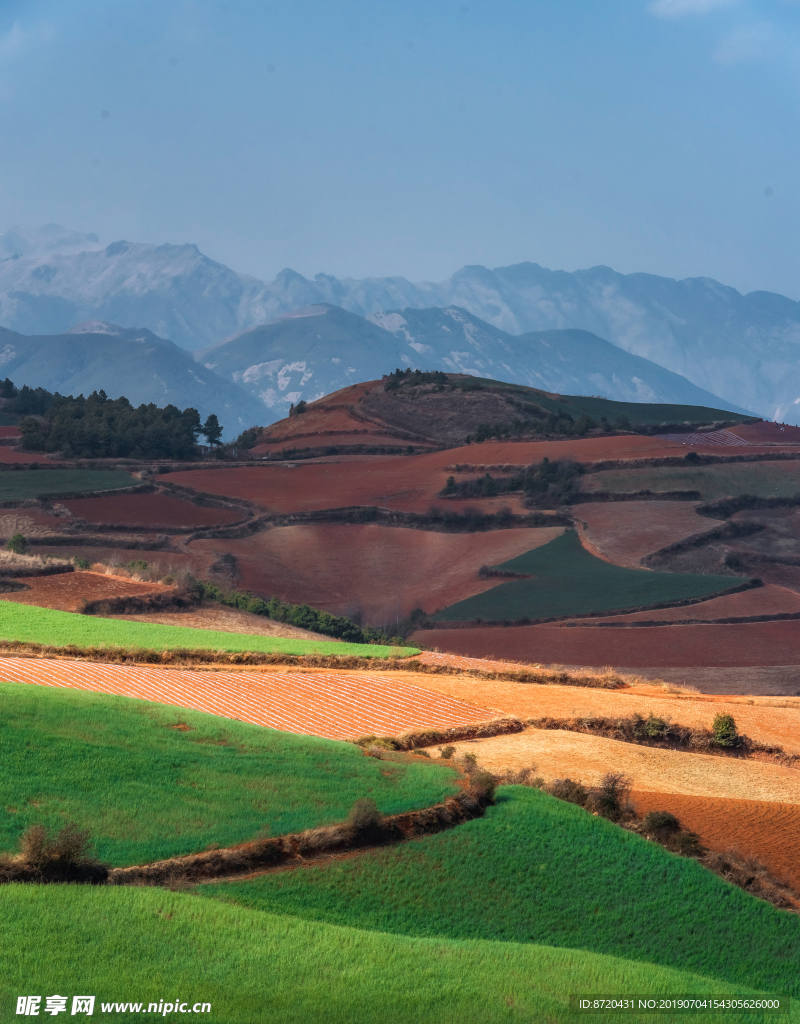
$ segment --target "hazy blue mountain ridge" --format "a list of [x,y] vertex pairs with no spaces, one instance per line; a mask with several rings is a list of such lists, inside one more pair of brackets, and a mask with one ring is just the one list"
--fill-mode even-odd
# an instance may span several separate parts
[[[401,277],[355,279],[319,274],[311,280],[287,268],[269,284],[236,272],[204,256],[194,245],[155,245],[121,242],[72,254],[41,253],[58,240],[51,230],[49,236],[26,241],[29,253],[0,259],[0,324],[22,333],[61,334],[77,321],[98,318],[131,327],[142,326],[185,347],[200,350],[296,309],[327,302],[363,316],[387,310],[457,306],[511,335],[557,329],[586,329],[631,354],[641,356],[687,378],[695,385],[759,415],[796,423],[800,418],[800,303],[765,291],[743,294],[708,278],[673,279],[646,274],[623,275],[603,266],[571,272],[549,270],[531,262],[493,269],[467,265],[443,282],[413,283]],[[7,251],[16,244],[11,231],[2,237]],[[71,233],[65,232],[63,245],[79,245]]]
[[69,395],[87,394],[102,389],[113,399],[124,395],[135,405],[154,403],[160,406],[173,404],[181,408],[196,407],[203,419],[215,412],[225,428],[225,437],[230,440],[247,427],[264,420],[262,407],[238,387],[197,364],[190,353],[145,329],[130,330],[96,321],[74,328],[72,333],[53,336],[27,336],[0,328],[0,376],[9,377],[19,386],[25,384]]
[[198,354],[197,360],[264,403],[270,422],[287,414],[290,405],[302,399],[310,401],[361,380],[377,379],[396,367],[440,368],[568,394],[595,394],[616,400],[689,404],[743,411],[650,361],[629,354],[590,333],[577,330],[536,332],[514,337],[458,308],[394,311],[363,318],[334,305],[317,304],[241,334]]

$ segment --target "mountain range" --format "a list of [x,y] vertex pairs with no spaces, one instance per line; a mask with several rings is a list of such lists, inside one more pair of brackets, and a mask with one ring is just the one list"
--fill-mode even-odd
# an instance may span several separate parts
[[358,381],[375,379],[397,367],[434,368],[503,380],[564,394],[594,394],[623,401],[689,404],[743,411],[648,360],[627,353],[591,333],[579,330],[558,330],[511,335],[456,307],[398,311],[360,316],[330,304],[315,304],[233,337],[197,355],[204,367],[237,384],[266,406],[274,420],[288,414],[290,403],[313,400]]
[[310,280],[287,268],[268,284],[206,258],[194,245],[155,245],[119,241],[100,249],[92,236],[82,236],[52,225],[27,235],[17,229],[0,236],[0,252],[18,249],[0,262],[0,324],[19,333],[61,335],[77,322],[95,318],[133,328],[143,327],[186,348],[202,351],[206,362],[208,348],[295,310],[321,304],[335,305],[363,317],[398,311],[454,306],[511,336],[554,330],[575,329],[591,332],[624,352],[652,361],[738,408],[790,423],[800,420],[800,303],[769,292],[742,293],[708,278],[673,279],[645,274],[622,275],[604,266],[572,272],[552,271],[531,262],[493,269],[468,265],[441,283],[415,283],[402,278],[339,279],[322,273]]
[[136,406],[153,402],[159,406],[172,404],[181,408],[196,407],[203,419],[215,412],[226,428],[227,437],[234,437],[243,429],[263,419],[263,407],[234,384],[223,379],[196,362],[190,353],[145,329],[130,330],[100,321],[90,321],[74,326],[70,332],[59,335],[29,337],[0,327],[0,376],[8,377],[19,386],[42,387],[52,392],[76,395],[103,389],[112,399],[124,395]]

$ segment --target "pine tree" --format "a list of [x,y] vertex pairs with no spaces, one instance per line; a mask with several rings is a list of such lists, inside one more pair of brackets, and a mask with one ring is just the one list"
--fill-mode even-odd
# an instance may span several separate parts
[[206,438],[210,446],[214,447],[219,445],[221,440],[222,428],[219,423],[218,418],[215,414],[210,414],[204,424],[200,431]]

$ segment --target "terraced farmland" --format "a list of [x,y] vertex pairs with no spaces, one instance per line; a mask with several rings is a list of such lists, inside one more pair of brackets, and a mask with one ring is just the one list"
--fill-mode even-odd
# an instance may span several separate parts
[[124,666],[64,660],[44,660],[7,657],[0,659],[0,680],[79,689],[130,697],[187,708],[293,733],[337,739],[351,739],[368,734],[394,735],[415,727],[451,726],[495,718],[490,710],[413,686],[399,684],[371,674],[358,676],[329,672],[216,672]]
[[494,571],[529,575],[530,579],[514,579],[450,606],[433,617],[435,621],[454,622],[517,620],[587,614],[618,609],[632,609],[708,596],[747,581],[743,578],[682,573],[663,573],[619,567],[594,556],[583,548],[576,534],[570,531],[542,547],[492,567]]

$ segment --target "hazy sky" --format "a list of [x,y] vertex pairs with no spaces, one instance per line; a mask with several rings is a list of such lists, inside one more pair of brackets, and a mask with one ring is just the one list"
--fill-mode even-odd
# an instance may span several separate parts
[[769,289],[800,298],[800,134],[798,123],[800,4],[797,0],[298,0],[278,3],[246,0],[0,0],[0,229],[53,222],[112,241],[196,242],[206,254],[242,271],[270,279],[286,265],[304,273],[442,279],[464,264],[504,265],[527,260],[567,270],[603,263],[625,272],[644,271],[678,277],[708,275],[744,290]]

